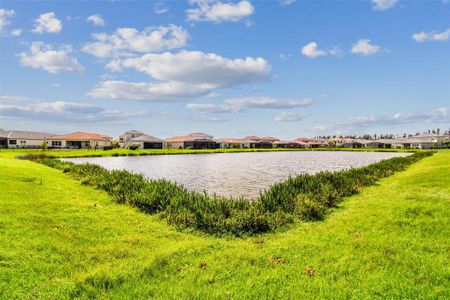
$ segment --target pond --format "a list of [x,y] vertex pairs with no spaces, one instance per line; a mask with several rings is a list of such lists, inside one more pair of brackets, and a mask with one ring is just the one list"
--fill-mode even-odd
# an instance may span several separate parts
[[334,171],[364,166],[393,157],[408,156],[408,153],[374,152],[325,151],[285,151],[281,152],[259,152],[171,155],[108,157],[74,158],[63,160],[78,163],[90,163],[97,164],[109,170],[122,169],[141,174],[150,179],[165,178],[183,185],[188,189],[226,196],[256,198],[260,191],[268,187],[273,183],[287,179],[289,175],[295,175],[301,173],[307,173],[311,174],[321,171]]

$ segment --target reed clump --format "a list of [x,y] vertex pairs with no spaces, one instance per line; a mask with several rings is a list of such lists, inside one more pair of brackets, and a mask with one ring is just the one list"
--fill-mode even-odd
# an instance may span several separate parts
[[164,179],[152,180],[146,179],[141,175],[122,170],[109,171],[102,167],[92,164],[75,164],[48,157],[44,155],[23,157],[31,159],[70,174],[84,184],[106,191],[117,203],[126,204],[139,208],[143,212],[151,214],[158,214],[168,222],[181,228],[192,228],[211,234],[219,235],[230,234],[236,236],[252,235],[271,231],[298,220],[307,221],[321,220],[331,208],[336,206],[345,197],[353,195],[363,188],[374,184],[380,179],[391,175],[395,172],[406,169],[409,165],[433,153],[430,152],[417,152],[409,156],[393,158],[381,161],[365,167],[335,172],[320,172],[314,175],[302,174],[291,177],[284,181],[273,185],[263,192],[254,201],[242,198],[229,198],[191,191],[180,185]]

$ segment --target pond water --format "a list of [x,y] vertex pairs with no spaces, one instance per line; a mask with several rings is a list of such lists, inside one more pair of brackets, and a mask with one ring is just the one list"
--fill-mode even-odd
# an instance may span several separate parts
[[97,164],[110,170],[117,169],[124,169],[136,173],[142,173],[145,177],[153,179],[164,178],[174,181],[192,190],[201,191],[224,196],[243,196],[249,198],[255,198],[259,195],[259,191],[264,189],[276,182],[284,180],[290,175],[305,173],[313,174],[319,171],[334,171],[364,166],[389,158],[410,155],[405,153],[371,152],[327,151],[287,151],[285,152],[259,152],[175,155],[137,156],[125,157],[100,157],[63,159],[76,163],[90,163]]

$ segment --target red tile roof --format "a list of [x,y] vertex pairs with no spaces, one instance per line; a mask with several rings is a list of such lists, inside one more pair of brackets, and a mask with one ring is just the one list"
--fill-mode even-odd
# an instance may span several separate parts
[[165,139],[163,140],[166,142],[178,142],[191,141],[195,140],[195,138],[191,136],[187,135],[189,136],[176,136]]
[[93,133],[81,132],[74,132],[76,133],[71,133],[62,135],[58,135],[49,137],[48,139],[59,140],[69,140],[86,141],[90,140],[101,141],[108,141],[112,140],[112,137],[107,136]]
[[262,137],[261,140],[266,141],[272,142],[279,141],[281,140],[275,137],[269,136],[266,137]]
[[240,144],[252,142],[252,141],[242,139],[230,138],[222,138],[217,140],[219,141],[217,142],[223,142],[233,144]]

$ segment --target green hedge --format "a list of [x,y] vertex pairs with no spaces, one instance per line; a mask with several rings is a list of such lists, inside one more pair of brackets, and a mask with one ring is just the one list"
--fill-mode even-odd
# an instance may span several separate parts
[[76,164],[42,156],[32,156],[26,157],[70,174],[83,183],[106,191],[117,202],[134,206],[146,213],[153,214],[158,213],[170,223],[182,228],[194,228],[210,234],[231,234],[236,236],[251,235],[271,231],[290,223],[298,219],[306,221],[322,219],[330,208],[336,206],[343,198],[357,193],[361,188],[372,185],[381,178],[389,176],[395,172],[403,170],[408,166],[422,158],[431,155],[431,152],[418,152],[406,157],[399,157],[381,161],[365,167],[335,172],[320,172],[314,175],[302,174],[273,185],[260,194],[259,198],[253,201],[242,198],[227,198],[188,190],[182,186],[164,179],[149,180],[140,175],[121,170],[109,171],[97,165],[91,164]]

